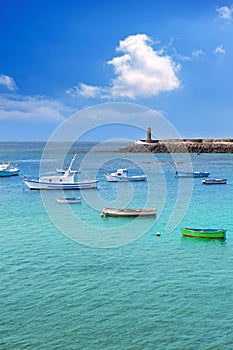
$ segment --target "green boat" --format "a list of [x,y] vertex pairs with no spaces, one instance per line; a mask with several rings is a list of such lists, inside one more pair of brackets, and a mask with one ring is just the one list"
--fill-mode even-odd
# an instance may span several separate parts
[[203,229],[185,228],[181,228],[181,230],[182,236],[187,237],[199,238],[218,239],[225,239],[225,236],[226,230],[222,229]]

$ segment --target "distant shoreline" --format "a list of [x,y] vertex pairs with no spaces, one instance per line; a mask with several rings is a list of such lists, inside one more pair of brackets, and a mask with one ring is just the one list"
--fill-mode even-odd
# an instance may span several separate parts
[[148,142],[145,140],[138,140],[128,147],[123,148],[118,151],[124,152],[141,153],[233,153],[233,139],[227,138],[225,139],[185,139],[181,140],[177,139],[157,140],[152,140]]

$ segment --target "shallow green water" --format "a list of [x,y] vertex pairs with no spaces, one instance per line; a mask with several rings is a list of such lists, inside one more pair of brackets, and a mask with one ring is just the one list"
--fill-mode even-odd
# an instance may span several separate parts
[[[16,161],[21,169],[20,177],[0,179],[1,200],[0,233],[1,252],[0,257],[0,301],[1,307],[0,330],[0,349],[80,349],[84,350],[101,349],[111,350],[198,349],[232,349],[233,259],[232,201],[233,193],[233,155],[192,155],[193,169],[208,171],[215,177],[228,178],[228,184],[220,186],[203,186],[199,179],[194,179],[191,199],[181,223],[170,232],[166,232],[166,227],[177,199],[179,181],[173,177],[175,167],[169,155],[156,155],[155,163],[148,162],[147,155],[132,155],[130,159],[124,154],[113,153],[110,160],[105,159],[105,154],[97,153],[92,155],[84,170],[92,177],[99,166],[97,177],[99,181],[98,190],[81,194],[83,203],[72,206],[71,210],[81,223],[86,223],[89,228],[85,233],[78,226],[69,228],[72,241],[52,223],[45,209],[40,193],[22,188],[23,174],[38,175],[42,148],[42,144],[29,145],[1,144],[1,159]],[[128,224],[135,222],[129,219],[100,218],[99,214],[103,203],[110,205],[129,201],[128,206],[144,206],[149,195],[149,205],[153,204],[159,210],[157,219],[147,224],[136,221],[133,230]],[[156,181],[131,185],[107,183],[103,175],[106,170],[113,171],[122,164],[129,166],[129,171],[136,172],[142,166],[148,176],[152,176]],[[223,228],[227,229],[227,238],[224,242],[181,238],[180,226]],[[56,194],[50,194],[52,211],[69,225],[69,221],[55,200]],[[109,241],[108,236],[112,228],[119,231],[119,237]],[[47,167],[54,169],[58,155],[54,154]],[[115,242],[116,247],[102,248]],[[187,179],[183,179],[181,186],[185,188]],[[161,236],[157,237],[155,232],[160,232]],[[78,163],[83,158],[80,153]]]

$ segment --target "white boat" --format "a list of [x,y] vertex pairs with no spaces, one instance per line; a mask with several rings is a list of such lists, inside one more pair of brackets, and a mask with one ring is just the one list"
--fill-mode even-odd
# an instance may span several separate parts
[[148,216],[156,216],[156,211],[158,211],[154,208],[148,208],[130,209],[125,209],[107,208],[103,208],[102,215],[103,216],[108,216],[127,217]]
[[81,197],[67,197],[65,198],[57,198],[57,202],[61,204],[67,204],[72,203],[70,204],[79,203],[81,202]]
[[9,162],[8,163],[4,163],[0,164],[0,177],[5,177],[14,176],[18,175],[20,170],[18,170],[20,169]]
[[43,176],[39,178],[33,178],[29,177],[26,175],[24,175],[24,183],[32,190],[73,190],[88,189],[97,188],[97,184],[98,180],[95,179],[93,180],[75,181],[75,174],[71,170],[73,163],[76,157],[76,154],[72,159],[69,167],[65,173],[64,175],[48,176]]
[[109,173],[105,173],[106,180],[109,182],[114,182],[131,181],[146,181],[147,179],[146,175],[142,175],[128,176],[128,169],[124,168],[126,169],[118,169],[117,172]]
[[202,184],[210,185],[219,184],[225,184],[227,183],[227,179],[203,179],[202,182]]

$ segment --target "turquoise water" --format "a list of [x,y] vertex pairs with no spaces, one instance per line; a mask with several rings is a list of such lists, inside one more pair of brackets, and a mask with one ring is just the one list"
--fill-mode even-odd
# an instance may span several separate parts
[[[65,234],[59,230],[48,215],[43,201],[51,201],[51,207],[63,223],[67,221],[65,206],[56,204],[57,193],[50,193],[48,198],[42,198],[39,191],[30,191],[22,186],[23,174],[35,175],[39,173],[43,144],[30,143],[20,144],[0,144],[1,160],[18,162],[21,171],[19,177],[0,179],[1,202],[0,231],[1,252],[0,257],[0,349],[80,349],[84,350],[101,349],[111,350],[198,349],[232,349],[233,339],[232,333],[233,275],[233,231],[232,227],[233,195],[233,154],[191,155],[194,170],[210,171],[212,176],[228,178],[228,184],[220,186],[203,186],[199,179],[194,179],[190,203],[186,209],[181,223],[170,232],[165,230],[176,201],[179,189],[178,184],[185,190],[188,179],[179,180],[174,178],[175,165],[169,155],[163,154],[150,157],[144,154],[127,156],[119,153],[92,153],[85,163],[84,172],[93,177],[97,170],[98,189],[81,193],[83,203],[72,206],[72,212],[93,231],[80,232],[80,227],[67,223],[71,231]],[[154,204],[158,210],[158,218],[152,221],[138,221],[99,217],[103,202],[110,205],[128,201],[128,206],[144,206],[149,196],[149,205]],[[131,173],[144,172],[155,179],[151,186],[150,182],[131,185],[107,183],[103,175],[104,171],[113,171],[121,165],[128,166]],[[224,242],[181,238],[180,226],[223,228],[227,229],[227,238]],[[60,150],[55,150],[50,160],[45,164],[49,171],[58,165]],[[119,233],[119,240],[108,240],[108,235],[114,227]],[[81,165],[86,153],[79,153],[77,163]],[[102,248],[106,242],[116,247]],[[161,236],[157,237],[155,232],[160,232]]]

